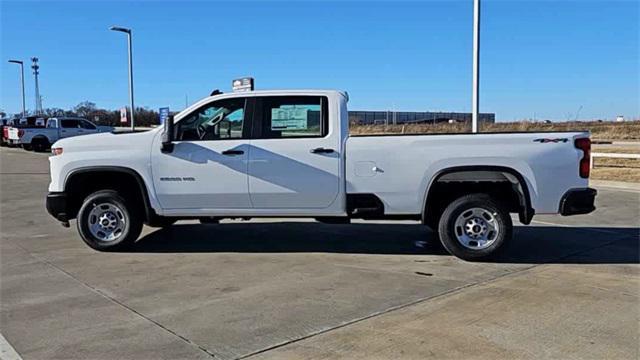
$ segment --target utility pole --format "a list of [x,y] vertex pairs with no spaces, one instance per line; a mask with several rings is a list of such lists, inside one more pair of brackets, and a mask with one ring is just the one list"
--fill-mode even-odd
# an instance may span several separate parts
[[24,80],[24,69],[23,62],[19,60],[9,60],[10,64],[11,63],[19,64],[21,69],[21,83],[22,103],[22,117],[26,117],[25,93]]
[[480,0],[473,0],[473,65],[472,96],[472,133],[478,133],[479,106],[479,75],[480,31]]
[[38,83],[39,68],[40,68],[38,64],[39,59],[36,57],[31,57],[33,73],[35,78],[35,114],[37,115],[41,113],[41,99],[39,91],[39,81]]

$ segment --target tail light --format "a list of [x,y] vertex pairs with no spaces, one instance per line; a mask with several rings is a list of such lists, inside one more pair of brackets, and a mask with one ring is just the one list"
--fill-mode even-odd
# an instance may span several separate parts
[[18,137],[20,138],[24,135],[24,131],[23,129],[19,129],[18,132]]
[[59,155],[61,155],[63,152],[63,148],[59,147],[53,147],[52,146],[51,151],[54,156]]
[[579,174],[581,178],[589,178],[591,166],[591,140],[588,138],[579,138],[574,141],[575,147],[583,151],[583,156],[579,163]]

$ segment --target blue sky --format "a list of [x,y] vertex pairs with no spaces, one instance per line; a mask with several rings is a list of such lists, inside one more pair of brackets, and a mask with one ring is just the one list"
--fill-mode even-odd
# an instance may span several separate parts
[[[351,95],[350,108],[360,110],[471,111],[471,90],[472,0],[397,2],[371,1],[338,2],[318,1],[268,2],[107,1],[43,2],[1,0],[1,80],[0,107],[11,114],[20,110],[19,76],[18,67],[5,61],[12,57],[27,61],[32,55],[40,58],[41,72],[40,81],[44,107],[67,108],[87,99],[102,107],[115,109],[127,105],[126,35],[108,31],[110,25],[133,27],[135,92],[136,105],[152,107],[169,106],[174,110],[183,109],[186,95],[190,103],[209,94],[214,87],[229,92],[231,79],[246,75],[255,76],[258,89],[291,88],[331,88],[347,90]],[[582,119],[612,119],[617,115],[640,118],[639,39],[640,1],[483,1],[482,18],[481,86],[481,112],[495,112],[499,121],[530,118],[564,120],[578,116]],[[33,75],[26,71],[27,108],[34,108]]]

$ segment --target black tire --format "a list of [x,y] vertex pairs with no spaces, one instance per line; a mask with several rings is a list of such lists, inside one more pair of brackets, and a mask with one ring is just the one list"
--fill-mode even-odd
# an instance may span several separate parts
[[44,152],[48,149],[50,145],[48,139],[42,138],[37,138],[32,140],[32,142],[31,146],[35,152]]
[[[79,211],[77,218],[77,229],[85,243],[95,250],[104,251],[111,251],[122,250],[133,244],[140,234],[142,229],[142,218],[140,209],[129,203],[115,191],[111,190],[102,190],[89,195],[84,201]],[[90,229],[91,222],[98,221],[91,213],[98,205],[111,205],[118,209],[116,216],[122,225],[118,236],[114,240],[106,241],[94,235]]]
[[164,228],[169,227],[176,223],[178,219],[169,217],[159,217],[155,218],[150,222],[145,225],[156,228]]
[[[505,248],[505,244],[509,242],[512,236],[512,222],[507,208],[486,194],[471,194],[456,199],[446,207],[440,219],[438,230],[442,244],[449,253],[464,260],[470,261],[487,260],[497,255]],[[463,245],[465,230],[465,226],[460,226],[456,230],[456,221],[461,215],[464,220],[466,214],[470,217],[465,224],[471,221],[469,232],[473,230],[488,234],[489,245],[481,245],[481,242],[472,240],[468,242],[468,246]],[[485,227],[475,227],[473,218],[480,218],[470,214],[471,209],[480,209],[486,211],[481,217],[493,217],[492,221],[485,222]],[[496,229],[495,234],[491,235],[492,228]],[[486,225],[490,223],[496,224],[494,226]],[[486,218],[480,220],[488,221]],[[489,231],[483,232],[485,228]],[[463,239],[459,241],[459,237]]]
[[[23,144],[22,147],[24,150],[31,151],[33,150],[33,146],[30,144]],[[11,146],[9,147],[14,147],[12,146]]]

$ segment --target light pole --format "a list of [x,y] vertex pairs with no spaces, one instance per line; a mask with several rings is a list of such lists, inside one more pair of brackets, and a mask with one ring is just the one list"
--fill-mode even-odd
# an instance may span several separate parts
[[133,82],[132,54],[132,33],[131,29],[116,26],[112,26],[109,30],[123,32],[127,34],[128,40],[128,49],[129,81],[129,90],[131,118],[131,130],[134,131],[135,129],[134,114],[135,110],[134,105]]
[[472,133],[478,133],[479,104],[479,67],[480,23],[480,0],[473,0],[474,9],[473,10],[473,65],[472,96]]
[[19,64],[21,69],[21,80],[22,100],[22,117],[26,117],[25,95],[24,82],[24,71],[23,62],[18,60],[9,60],[9,63],[12,63]]

